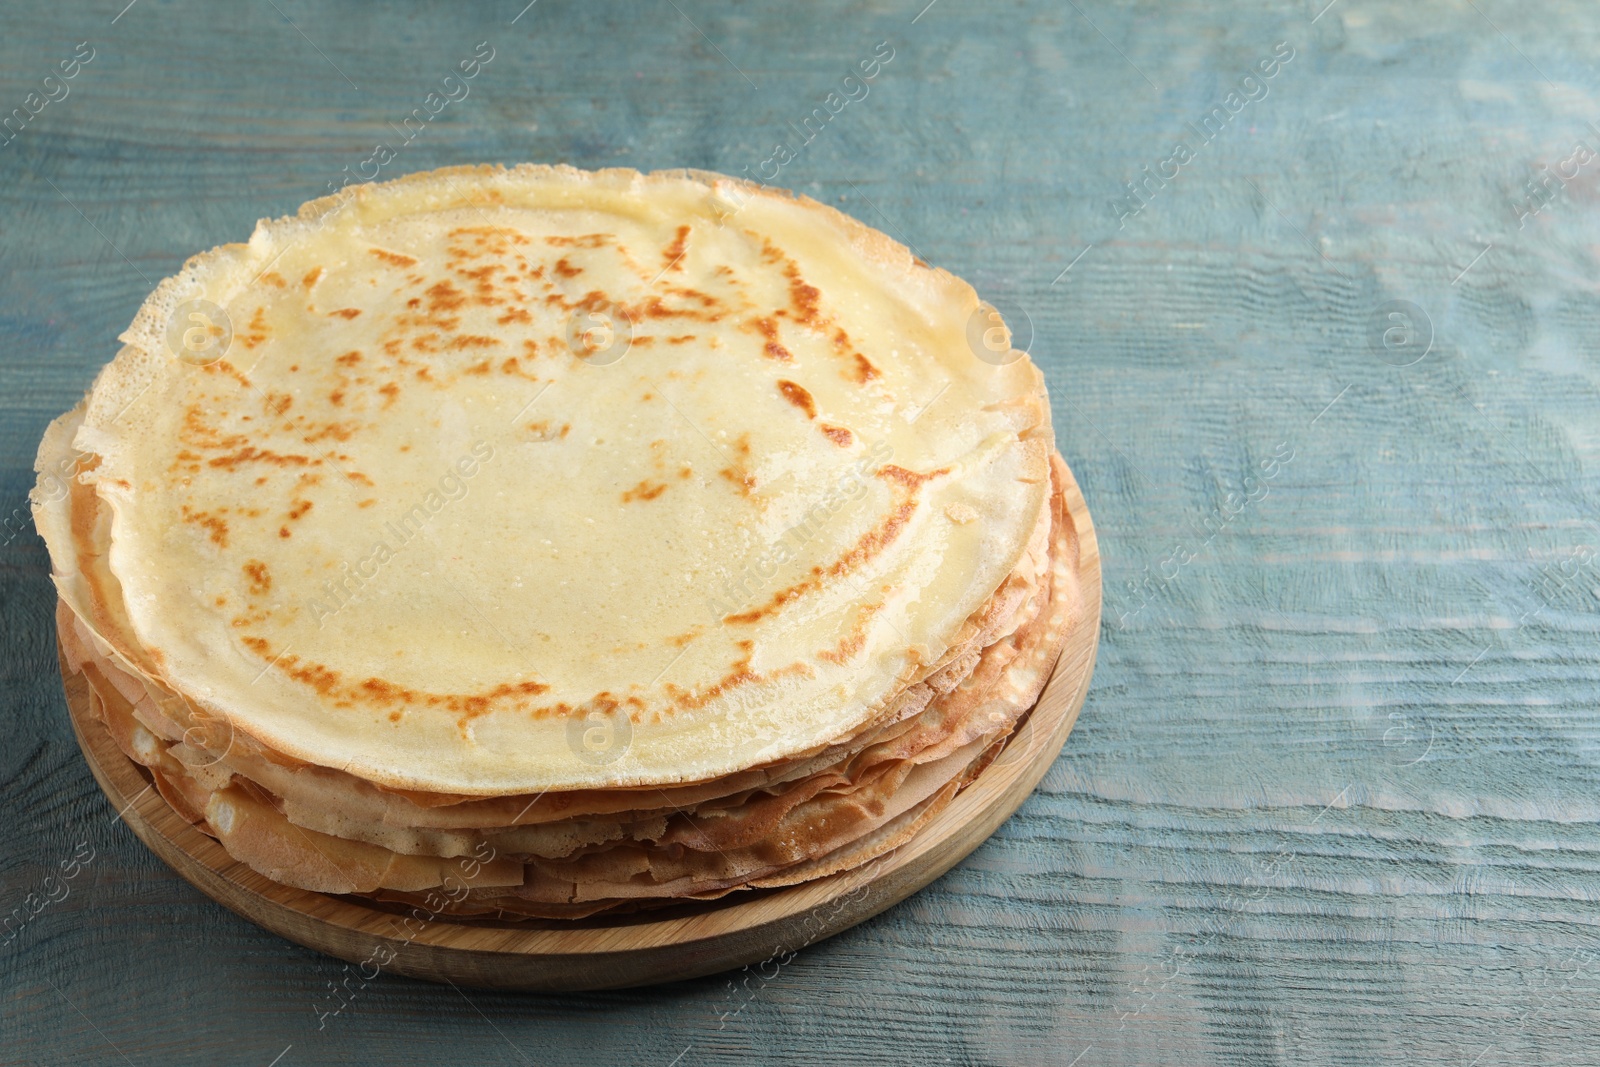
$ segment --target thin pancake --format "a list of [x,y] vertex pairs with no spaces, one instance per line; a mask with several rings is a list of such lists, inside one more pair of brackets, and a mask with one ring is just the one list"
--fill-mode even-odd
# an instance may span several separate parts
[[[918,263],[901,247],[824,206],[710,177],[476,167],[361,188],[194,260],[153,295],[94,388],[74,444],[98,458],[86,475],[112,510],[109,557],[136,640],[165,686],[280,753],[396,788],[472,796],[701,781],[780,760],[852,737],[963,640],[969,620],[1017,566],[1047,495],[1051,428],[1040,375],[1026,359],[997,367],[973,358],[965,331],[978,300],[965,283]],[[199,366],[175,357],[170,336],[191,300],[224,308],[234,335],[227,357]],[[614,762],[582,760],[568,745],[569,723],[593,713],[628,716],[633,744]],[[568,328],[599,312],[632,324],[632,350],[607,366],[573,357]],[[699,622],[684,605],[714,601]]]
[[631,791],[623,789],[469,801],[376,788],[341,771],[316,767],[274,752],[243,732],[199,714],[193,706],[152,679],[139,680],[128,676],[126,659],[114,651],[134,643],[121,629],[116,605],[100,602],[107,592],[116,593],[116,578],[105,571],[105,551],[91,537],[105,535],[104,508],[87,486],[75,485],[71,497],[50,507],[74,509],[66,518],[46,516],[91,538],[57,564],[61,578],[64,598],[76,584],[87,589],[85,605],[74,610],[100,620],[105,633],[88,627],[93,644],[108,646],[108,661],[100,667],[139,708],[144,725],[170,740],[185,739],[210,749],[209,754],[194,753],[181,757],[216,774],[238,771],[285,799],[290,817],[315,828],[333,830],[336,823],[386,827],[391,839],[408,828],[420,831],[571,820],[575,815],[625,813],[645,803],[657,810],[685,809],[705,801],[803,778],[911,727],[911,720],[935,695],[947,691],[976,666],[978,646],[1010,631],[1024,620],[1047,566],[1050,514],[1043,514],[1020,566],[967,625],[969,652],[952,651],[941,668],[891,701],[879,725],[805,759],[770,765],[695,786]]

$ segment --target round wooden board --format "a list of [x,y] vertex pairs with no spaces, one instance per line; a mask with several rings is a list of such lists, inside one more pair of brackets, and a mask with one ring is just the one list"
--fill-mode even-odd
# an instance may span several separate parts
[[422,922],[351,899],[303,891],[272,882],[233,858],[165,803],[142,768],[127,758],[91,712],[86,680],[63,665],[63,678],[74,731],[92,772],[114,807],[142,841],[195,887],[244,918],[299,944],[350,962],[420,978],[476,987],[550,991],[620,988],[698,977],[782,956],[874,916],[938,878],[988,838],[1026,799],[1058,754],[1086,697],[1099,638],[1101,583],[1097,542],[1086,504],[1069,473],[1064,493],[1078,539],[1078,564],[1085,609],[1073,626],[1044,693],[1000,755],[916,836],[898,848],[860,867],[786,889],[744,893],[668,913],[564,924],[468,923],[438,917]]

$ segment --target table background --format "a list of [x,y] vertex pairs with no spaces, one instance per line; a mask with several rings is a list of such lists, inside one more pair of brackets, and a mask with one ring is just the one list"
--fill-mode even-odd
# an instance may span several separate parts
[[[1600,710],[1596,710],[1600,439],[1600,163],[1573,146],[1600,149],[1600,18],[1590,4],[1402,3],[980,3],[975,0],[715,4],[705,0],[623,3],[332,3],[6,3],[0,35],[0,113],[17,106],[85,39],[95,56],[0,155],[0,753],[0,914],[20,908],[68,863],[67,892],[0,943],[0,1064],[819,1063],[1147,1064],[1596,1063],[1600,1011]],[[1012,318],[1050,380],[1059,443],[1094,510],[1105,560],[1106,617],[1096,678],[1078,727],[1037,793],[985,846],[927,892],[761,976],[720,976],[658,989],[552,997],[467,992],[384,975],[318,1029],[342,965],[268,935],[209,902],[140,847],[97,790],[70,737],[54,660],[47,559],[22,510],[35,444],[47,421],[79,398],[148,290],[193,252],[245,237],[258,216],[287,213],[358,165],[483,40],[495,57],[383,174],[476,160],[754,171],[857,62],[887,40],[894,59],[776,178],[884,230],[976,284]],[[1258,61],[1293,52],[1209,141],[1193,130]]]

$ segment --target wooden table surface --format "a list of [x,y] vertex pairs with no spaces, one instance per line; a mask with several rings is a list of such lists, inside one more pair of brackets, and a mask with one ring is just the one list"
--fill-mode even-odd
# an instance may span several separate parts
[[[102,1],[7,5],[0,40],[0,116],[18,108],[0,164],[0,1064],[718,1064],[822,1062],[1024,1064],[1576,1064],[1600,1062],[1600,737],[1596,499],[1600,494],[1600,19],[1592,5],[1335,0],[1331,3],[893,2],[361,3]],[[200,895],[141,848],[96,788],[71,738],[55,666],[47,559],[24,514],[33,450],[46,421],[78,399],[147,291],[186,259],[363,171],[380,141],[396,151],[381,176],[475,160],[746,170],[837,205],[972,281],[1016,322],[1050,381],[1059,441],[1093,508],[1105,563],[1106,615],[1097,676],[1077,729],[1035,796],[978,852],[926,892],[779,967],[647,990],[557,997],[479,993],[382,976],[334,1000],[344,967],[257,930]],[[874,50],[893,57],[806,145],[795,129]],[[493,52],[464,97],[402,125],[483,41]]]

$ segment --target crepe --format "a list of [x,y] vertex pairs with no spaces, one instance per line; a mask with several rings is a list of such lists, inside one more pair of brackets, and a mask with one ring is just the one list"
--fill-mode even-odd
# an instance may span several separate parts
[[[72,541],[74,550],[58,560],[57,579],[65,602],[72,606],[74,625],[86,642],[107,649],[98,666],[129,702],[141,704],[143,722],[163,738],[213,750],[185,757],[188,763],[215,769],[239,770],[305,810],[338,811],[351,818],[378,819],[391,826],[454,827],[535,823],[637,808],[639,795],[656,798],[661,808],[680,808],[713,798],[803,777],[907,728],[931,698],[958,685],[979,663],[978,650],[953,658],[941,670],[898,694],[875,729],[796,761],[770,764],[712,781],[666,789],[576,791],[489,799],[473,799],[388,790],[334,769],[307,764],[275,752],[241,732],[202,713],[140,668],[137,645],[120,620],[118,584],[106,566],[104,507],[90,488],[78,483],[69,497],[40,512],[45,527]],[[1013,631],[1040,609],[1037,601],[1050,559],[1048,534],[1065,528],[1044,515],[1022,561],[969,624],[975,650]],[[75,413],[67,413],[59,428],[70,429]]]
[[[691,175],[522,167],[432,172],[307,205],[297,218],[261,223],[249,242],[198,256],[150,297],[92,391],[75,444],[100,458],[86,477],[111,508],[110,555],[133,631],[167,684],[279,751],[400,788],[473,795],[699,781],[847,737],[949,649],[966,620],[1016,564],[1048,494],[1049,418],[1040,375],[1026,359],[1000,367],[973,358],[963,331],[979,302],[970,287],[843,215],[814,202]],[[173,313],[202,300],[226,311],[234,336],[225,357],[197,366],[172,354]],[[611,763],[575,759],[566,737],[572,717],[623,711],[633,742]],[[570,333],[597,315],[632,324],[628,354],[601,367],[573,358]]]
[[809,200],[710,174],[483,167],[431,172],[306,205],[297,217],[261,222],[250,242],[199,255],[151,295],[83,404],[54,423],[41,443],[34,518],[51,552],[65,659],[89,681],[95,715],[171,804],[242,862],[285,885],[403,903],[454,884],[443,912],[568,918],[795,883],[864,862],[910,838],[989,762],[1036,697],[1077,615],[1076,550],[1041,376],[1024,356],[998,366],[969,349],[965,327],[979,306],[970,287],[847,217]]

